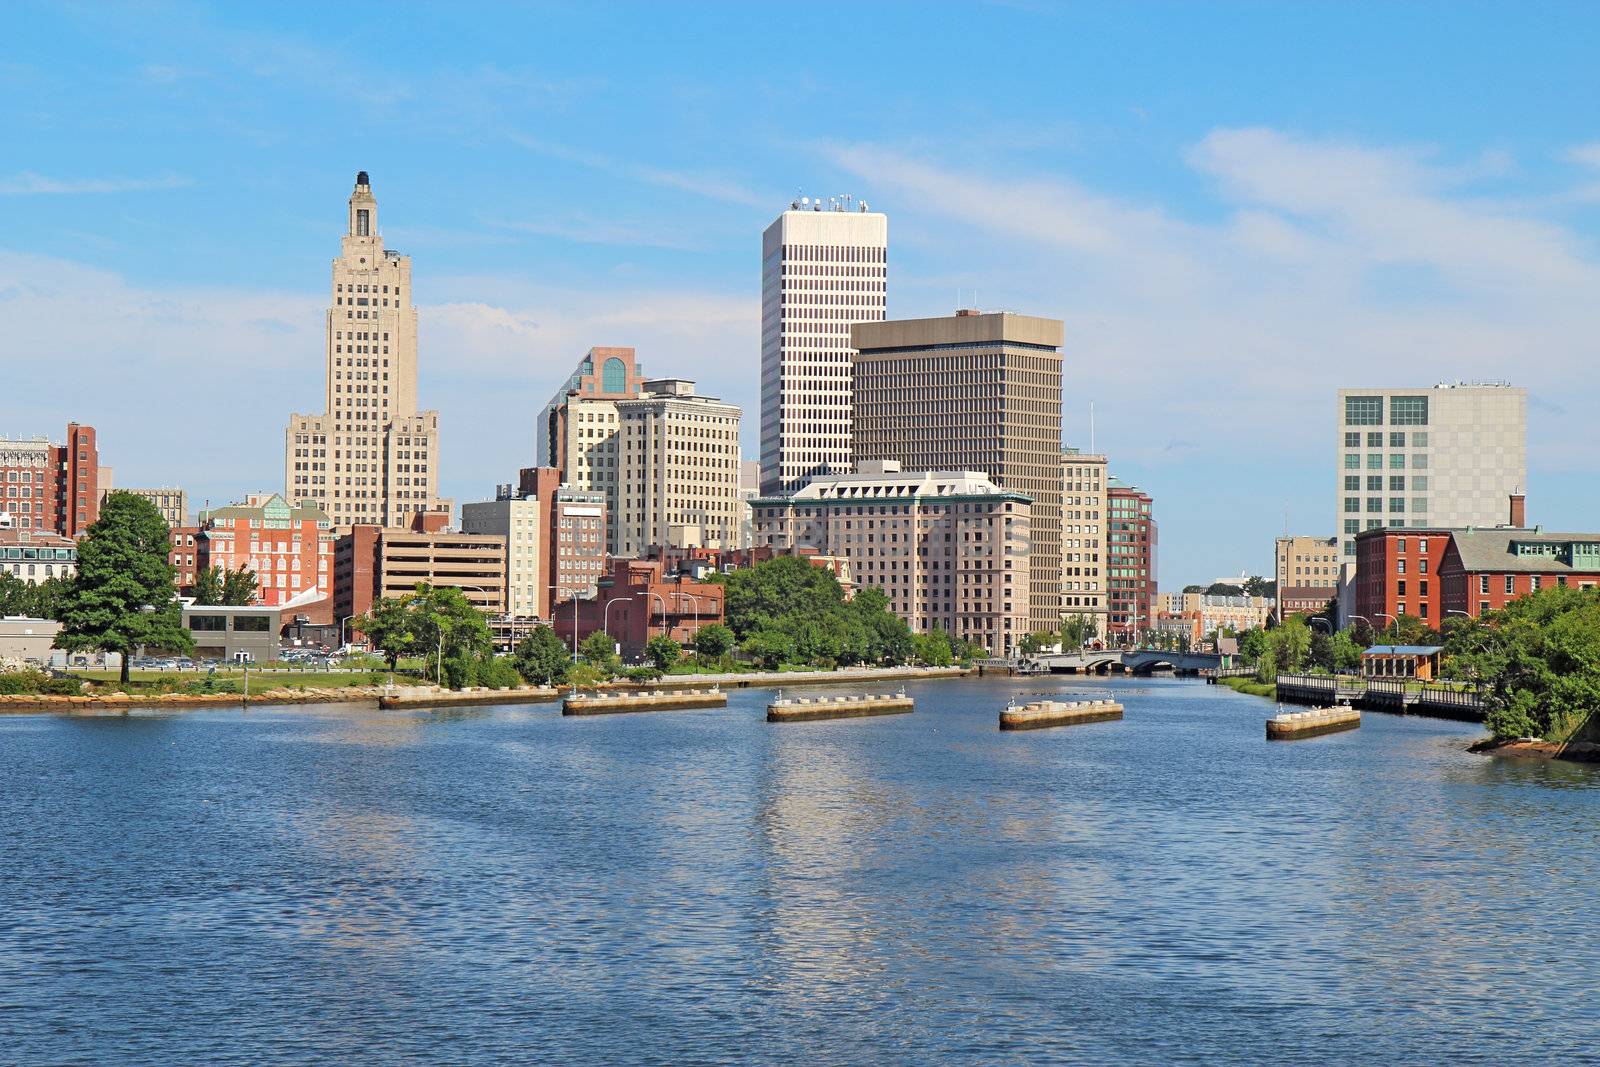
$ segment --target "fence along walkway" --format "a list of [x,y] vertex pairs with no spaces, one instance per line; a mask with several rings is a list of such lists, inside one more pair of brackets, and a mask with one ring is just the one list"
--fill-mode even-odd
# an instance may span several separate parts
[[1401,679],[1371,679],[1350,675],[1279,674],[1276,679],[1278,698],[1286,702],[1314,704],[1347,702],[1363,709],[1417,714],[1474,721],[1483,719],[1482,701],[1475,692],[1439,685],[1414,683]]

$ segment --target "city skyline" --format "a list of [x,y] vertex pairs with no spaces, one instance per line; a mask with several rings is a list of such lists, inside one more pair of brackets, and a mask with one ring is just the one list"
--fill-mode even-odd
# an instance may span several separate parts
[[[91,18],[36,9],[15,20],[22,53],[60,65],[0,65],[15,153],[0,177],[0,289],[15,383],[0,412],[13,434],[52,433],[70,419],[97,426],[119,484],[181,484],[196,508],[275,488],[282,417],[314,396],[329,237],[354,170],[369,169],[383,182],[387,242],[416,260],[420,396],[441,412],[441,496],[484,500],[506,470],[530,463],[537,406],[589,347],[620,345],[744,408],[743,456],[757,458],[760,277],[752,247],[793,195],[854,193],[895,218],[888,317],[949,314],[961,302],[1063,318],[1066,444],[1088,449],[1087,404],[1099,412],[1095,450],[1111,456],[1111,472],[1152,492],[1162,527],[1161,585],[1173,589],[1206,573],[1269,572],[1272,537],[1288,532],[1328,536],[1326,425],[1340,387],[1426,388],[1441,380],[1507,378],[1529,390],[1529,517],[1573,530],[1600,526],[1585,449],[1595,386],[1582,372],[1594,332],[1596,132],[1574,105],[1547,106],[1546,80],[1579,70],[1580,44],[1534,25],[1487,28],[1483,13],[1464,12],[1448,26],[1406,12],[1296,13],[1238,46],[1276,46],[1275,60],[1173,99],[1181,72],[1147,84],[1088,61],[1047,86],[1076,109],[1058,116],[1028,105],[1021,78],[994,79],[981,112],[958,83],[917,102],[891,84],[912,46],[880,40],[888,73],[864,72],[853,48],[800,59],[796,79],[729,94],[753,73],[747,56],[718,79],[695,70],[696,41],[748,43],[770,19],[688,14],[647,52],[627,46],[658,100],[604,81],[547,46],[522,57],[473,32],[427,52],[428,25],[376,29],[392,78],[325,44],[319,14],[297,29],[231,14],[187,19],[159,43],[114,10]],[[1061,14],[994,7],[955,12],[949,31],[916,43],[947,58],[983,39],[1067,41],[1086,28],[1129,42],[1138,30],[1103,12]],[[1546,75],[1515,69],[1473,107],[1438,115],[1436,86],[1370,101],[1408,62],[1398,42],[1432,40],[1434,79],[1474,85],[1486,38],[1544,56]],[[1302,80],[1286,67],[1336,54],[1361,47],[1379,74],[1327,94],[1325,62]],[[611,132],[585,132],[631,109],[661,130],[619,149]],[[134,429],[152,414],[171,417],[208,447],[184,450]],[[1217,51],[1224,28],[1169,10],[1164,21]],[[544,37],[592,32],[586,15],[558,12]],[[379,135],[356,157],[343,128],[352,113]],[[837,107],[851,93],[890,105],[891,119]],[[310,100],[335,96],[351,114],[302,115]],[[1263,80],[1276,86],[1271,105],[1245,102]],[[906,11],[861,12],[867,30]],[[1325,43],[1302,45],[1291,30],[1312,25]],[[307,138],[286,151],[287,132],[304,118]],[[62,366],[78,371],[74,390],[59,387]],[[1182,47],[1161,37],[1157,57]]]

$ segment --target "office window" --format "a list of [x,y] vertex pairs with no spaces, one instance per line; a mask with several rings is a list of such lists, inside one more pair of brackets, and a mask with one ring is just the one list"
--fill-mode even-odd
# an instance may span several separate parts
[[1405,455],[1400,453],[1396,453],[1389,456],[1389,468],[1392,470],[1404,470],[1406,465]]
[[1344,443],[1346,448],[1359,448],[1361,443],[1361,435],[1359,431],[1353,431],[1344,433]]
[[1344,465],[1345,469],[1350,470],[1359,469],[1361,465],[1359,454],[1353,453],[1347,453],[1344,457]]
[[1428,446],[1429,442],[1429,436],[1427,432],[1419,431],[1414,431],[1411,435],[1411,443],[1413,448],[1423,448]]
[[1428,396],[1399,396],[1390,399],[1390,420],[1393,425],[1428,425]]
[[1407,437],[1406,432],[1391,432],[1389,435],[1389,446],[1392,448],[1402,449],[1406,447]]
[[1383,400],[1382,396],[1374,397],[1359,396],[1345,398],[1345,425],[1381,425],[1383,421]]
[[1411,488],[1415,491],[1425,491],[1429,488],[1428,483],[1428,476],[1412,476]]
[[1412,468],[1417,470],[1428,469],[1429,466],[1427,454],[1414,454],[1411,458],[1411,464]]
[[1359,519],[1350,519],[1348,518],[1344,520],[1344,533],[1349,534],[1354,534],[1359,532],[1360,527],[1360,523]]
[[1366,504],[1366,511],[1370,513],[1381,513],[1383,510],[1383,499],[1380,497],[1368,497]]
[[1389,479],[1389,490],[1392,492],[1404,492],[1406,489],[1406,479],[1404,475],[1392,476]]
[[1514,593],[1514,576],[1507,573],[1504,577],[1504,593],[1510,595]]
[[1359,475],[1351,475],[1344,478],[1344,487],[1346,491],[1360,491],[1361,487],[1361,479]]
[[1396,573],[1402,575],[1407,573],[1406,566],[1406,560],[1396,560]]
[[1367,447],[1372,448],[1383,448],[1384,436],[1382,432],[1377,432],[1369,432],[1366,439]]
[[1480,595],[1487,595],[1489,592],[1489,576],[1485,574],[1479,576],[1479,591]]
[[1384,484],[1383,476],[1378,475],[1368,476],[1366,480],[1366,489],[1370,492],[1383,492]]
[[1404,513],[1406,509],[1405,504],[1405,498],[1401,497],[1391,497],[1389,501],[1389,509],[1390,513]]
[[1412,499],[1412,507],[1414,512],[1426,512],[1429,500],[1425,497],[1416,497]]
[[1344,502],[1344,510],[1347,512],[1360,512],[1360,497],[1345,497]]
[[1379,453],[1369,453],[1366,458],[1366,466],[1368,470],[1383,470],[1383,456]]

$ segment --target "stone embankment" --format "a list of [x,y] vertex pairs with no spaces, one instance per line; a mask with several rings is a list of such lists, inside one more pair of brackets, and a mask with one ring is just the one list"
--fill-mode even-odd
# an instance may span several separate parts
[[914,700],[903,693],[894,694],[780,699],[769,704],[767,710],[767,722],[819,721],[823,720],[903,714],[913,712]]
[[596,715],[727,706],[727,693],[720,690],[689,690],[667,691],[657,690],[650,692],[601,692],[571,695],[563,703],[563,714],[569,716]]
[[395,687],[391,689],[379,688],[377,695],[378,707],[386,710],[419,707],[465,706],[552,702],[560,698],[560,691],[550,686],[524,686],[505,689],[493,689],[485,687],[467,687],[460,690],[444,690],[431,686]]
[[692,675],[667,675],[657,682],[647,683],[652,686],[718,686],[725,689],[755,687],[832,685],[882,681],[910,681],[962,677],[975,674],[976,668],[940,667],[844,668],[836,670],[796,671],[784,672],[778,671]]
[[1123,719],[1124,705],[1109,699],[1087,701],[1039,701],[1020,706],[1009,706],[999,712],[999,729],[1004,730],[1026,730]]
[[1283,740],[1303,738],[1357,728],[1361,725],[1361,711],[1347,705],[1319,708],[1301,712],[1283,713],[1265,721],[1266,739],[1271,740]]
[[382,686],[351,686],[322,689],[272,689],[251,693],[248,698],[238,693],[184,694],[179,693],[133,694],[117,691],[87,695],[46,695],[40,694],[0,695],[0,712],[35,712],[39,711],[91,713],[99,711],[124,711],[142,709],[178,710],[193,708],[237,707],[242,704],[263,705],[319,703],[363,703],[376,701],[382,690]]

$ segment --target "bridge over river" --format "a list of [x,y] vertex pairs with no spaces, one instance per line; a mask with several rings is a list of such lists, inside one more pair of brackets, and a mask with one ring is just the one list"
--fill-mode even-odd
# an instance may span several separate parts
[[1043,653],[1022,657],[1018,662],[1018,670],[1025,673],[1051,673],[1106,674],[1114,672],[1149,674],[1158,669],[1169,669],[1179,673],[1197,673],[1203,670],[1214,670],[1228,665],[1230,658],[1213,653],[1142,650],[1110,650],[1106,651],[1082,651],[1067,653]]

